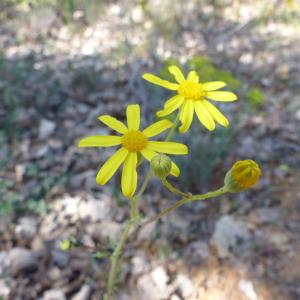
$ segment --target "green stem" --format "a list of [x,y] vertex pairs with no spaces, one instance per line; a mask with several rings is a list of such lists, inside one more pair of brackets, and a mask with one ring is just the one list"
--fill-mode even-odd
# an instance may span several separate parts
[[130,221],[128,221],[127,225],[123,232],[117,245],[113,253],[110,258],[111,262],[110,270],[108,279],[107,292],[105,296],[104,295],[104,300],[112,300],[114,296],[114,287],[117,273],[118,269],[118,265],[119,259],[124,247],[131,229],[134,225],[134,223]]
[[[110,259],[111,263],[108,280],[107,288],[107,292],[104,297],[104,300],[114,300],[114,289],[119,261],[124,247],[129,235],[130,230],[136,227],[137,223],[138,216],[138,212],[137,208],[140,198],[143,194],[152,176],[151,168],[147,173],[144,181],[138,193],[131,200],[130,215],[130,219],[128,222],[126,227],[122,233],[119,241]],[[169,141],[173,136],[175,132],[176,126],[177,128],[179,117],[179,113],[174,124],[171,128],[165,140],[165,141]]]
[[191,198],[191,195],[189,194],[187,194],[181,191],[176,188],[166,179],[162,179],[162,183],[172,192],[181,196],[185,198]]
[[227,188],[223,187],[219,189],[205,194],[200,194],[192,196],[190,194],[189,198],[186,198],[186,197],[176,202],[172,205],[164,210],[156,216],[155,216],[143,224],[142,223],[143,226],[156,221],[162,217],[166,215],[171,212],[178,207],[184,204],[194,201],[204,200],[210,198],[216,197],[221,195],[227,192]]

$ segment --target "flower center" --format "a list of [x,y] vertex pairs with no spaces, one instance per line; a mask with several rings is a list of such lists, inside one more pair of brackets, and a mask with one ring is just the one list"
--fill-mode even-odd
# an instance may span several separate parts
[[132,130],[124,134],[122,138],[122,142],[121,142],[124,148],[125,148],[131,152],[138,152],[142,150],[146,147],[148,141],[146,136],[140,131],[136,131]]
[[202,84],[189,81],[184,81],[181,83],[180,84],[178,89],[178,93],[186,98],[194,101],[203,99],[206,93],[205,92],[203,89]]

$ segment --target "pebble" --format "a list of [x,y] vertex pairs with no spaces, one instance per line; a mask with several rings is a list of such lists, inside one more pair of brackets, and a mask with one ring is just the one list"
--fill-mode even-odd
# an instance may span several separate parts
[[90,295],[92,290],[90,286],[88,285],[83,285],[79,291],[79,292],[74,295],[71,299],[72,300],[86,300],[90,299]]
[[45,292],[43,296],[42,300],[65,300],[67,299],[64,293],[59,289],[52,289],[45,291]]
[[241,280],[240,280],[239,284],[239,288],[249,300],[256,300],[258,299],[252,282],[251,281]]
[[20,272],[26,271],[26,272],[35,270],[38,266],[38,257],[37,253],[24,248],[21,248],[18,247],[11,249],[8,254],[8,262],[11,270],[13,274],[16,274]]
[[54,122],[46,119],[42,119],[40,122],[39,129],[39,139],[44,140],[50,137],[54,132],[56,125]]
[[[212,237],[211,242],[217,249],[220,258],[225,258],[229,256],[231,251],[236,252],[233,250],[239,250],[243,246],[241,242],[245,242],[250,239],[250,233],[247,227],[244,222],[236,220],[230,215],[225,215],[218,220],[216,224],[214,232]],[[243,251],[238,251],[241,252]]]

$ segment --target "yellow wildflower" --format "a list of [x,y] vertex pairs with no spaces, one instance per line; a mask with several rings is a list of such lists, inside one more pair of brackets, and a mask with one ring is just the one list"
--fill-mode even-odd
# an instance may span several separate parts
[[[91,136],[80,140],[79,147],[108,147],[122,145],[104,164],[99,171],[96,177],[96,182],[101,185],[106,184],[116,172],[122,163],[124,163],[122,172],[121,183],[122,192],[125,196],[130,197],[134,195],[137,185],[137,174],[136,170],[138,162],[138,154],[140,154],[149,161],[158,153],[156,152],[169,154],[182,155],[188,153],[188,148],[182,144],[173,142],[155,141],[150,141],[149,139],[161,133],[167,129],[173,126],[173,123],[167,120],[162,120],[152,124],[142,131],[140,131],[140,106],[136,104],[134,105],[128,105],[126,112],[127,118],[127,126],[119,120],[108,115],[99,116],[100,121],[112,129],[121,134],[121,136]],[[180,170],[172,161],[172,167],[171,174],[175,176],[179,176]]]
[[224,102],[229,102],[237,100],[237,97],[234,93],[226,91],[215,91],[227,85],[221,81],[216,81],[203,83],[199,83],[199,77],[195,71],[190,71],[186,79],[180,69],[177,66],[173,65],[168,68],[169,72],[173,75],[177,83],[173,83],[162,79],[152,74],[147,73],[143,75],[144,79],[152,83],[177,92],[178,94],[174,96],[165,102],[163,110],[156,113],[160,117],[168,115],[177,109],[180,109],[180,120],[182,124],[179,129],[182,133],[187,131],[192,123],[194,112],[195,111],[199,120],[207,129],[211,131],[215,129],[215,121],[226,128],[229,124],[227,118],[213,105],[207,99]]
[[261,175],[261,170],[258,164],[252,160],[248,159],[249,160],[237,161],[227,173],[224,180],[225,185],[230,192],[239,192],[247,189],[251,187],[256,184],[259,179]]

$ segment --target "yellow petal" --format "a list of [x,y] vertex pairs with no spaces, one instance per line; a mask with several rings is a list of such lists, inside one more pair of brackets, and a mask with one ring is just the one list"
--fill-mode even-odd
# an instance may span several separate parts
[[[142,154],[145,158],[146,159],[150,162],[152,158],[156,155],[158,154],[155,151],[147,149],[145,149],[141,151]],[[180,170],[177,165],[173,162],[172,161],[171,175],[178,177],[180,174]]]
[[174,142],[156,141],[148,141],[147,148],[148,149],[150,150],[168,154],[172,154],[183,155],[188,153],[188,149],[186,145],[179,143]]
[[121,144],[121,137],[117,136],[90,136],[80,140],[78,146],[81,147],[109,147],[119,145]]
[[176,177],[178,177],[180,174],[180,170],[178,166],[173,162],[172,161],[171,174],[172,175]]
[[168,69],[170,73],[174,76],[176,81],[179,83],[182,83],[180,82],[185,81],[185,78],[183,74],[179,68],[175,65],[173,65],[168,68]]
[[227,83],[225,83],[221,81],[213,81],[215,82],[211,82],[203,83],[202,86],[205,91],[212,91],[217,90],[227,85],[225,84]]
[[159,77],[149,73],[145,73],[142,77],[146,80],[152,83],[166,88],[172,90],[177,90],[178,88],[178,84],[172,83],[166,80],[164,80],[160,78]]
[[167,129],[173,126],[173,124],[171,121],[167,120],[162,120],[157,122],[156,122],[146,128],[143,132],[148,138],[151,137],[155,136],[161,133]]
[[122,174],[121,183],[122,190],[123,194],[127,197],[132,197],[134,194],[136,190],[137,184],[137,173],[136,169],[137,165],[137,153],[133,152],[129,152],[129,153],[124,163]]
[[181,106],[184,101],[184,97],[178,97],[175,101],[169,102],[168,106],[161,110],[156,113],[158,117],[162,117],[170,114],[175,110]]
[[182,133],[186,132],[189,128],[191,124],[193,119],[194,109],[194,102],[191,100],[187,100],[184,104],[181,110],[180,115],[180,120],[182,124],[179,129],[180,132]]
[[225,102],[229,102],[237,100],[237,96],[234,93],[225,91],[215,91],[213,92],[207,92],[207,97],[213,100],[218,101]]
[[127,118],[128,129],[131,130],[139,130],[140,124],[140,106],[137,104],[133,104],[135,105],[128,105],[126,110]]
[[195,71],[191,71],[188,73],[187,80],[190,81],[197,83],[199,82],[199,78],[196,72]]
[[175,103],[180,102],[182,103],[184,101],[184,97],[180,95],[176,95],[167,100],[164,104],[164,108],[170,107],[174,105]]
[[206,108],[211,115],[215,120],[216,121],[221,125],[225,127],[228,127],[229,123],[228,119],[212,104],[209,101],[203,100],[203,103]]
[[197,115],[199,120],[207,129],[211,131],[215,129],[215,123],[212,117],[205,107],[201,101],[197,101],[195,104],[195,111]]
[[122,134],[123,134],[128,131],[128,128],[120,121],[115,118],[108,115],[104,115],[97,118],[106,125],[112,129]]
[[101,185],[103,185],[107,183],[115,173],[119,167],[123,162],[128,154],[128,150],[124,148],[121,148],[113,154],[104,164],[99,171],[96,178],[96,182]]

